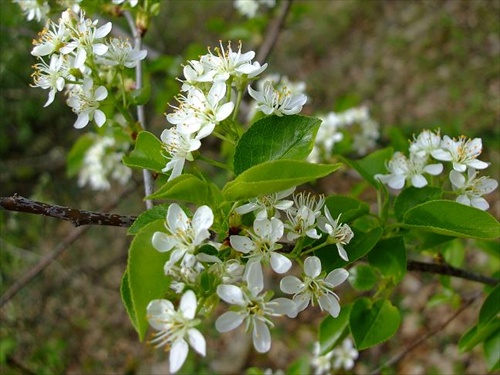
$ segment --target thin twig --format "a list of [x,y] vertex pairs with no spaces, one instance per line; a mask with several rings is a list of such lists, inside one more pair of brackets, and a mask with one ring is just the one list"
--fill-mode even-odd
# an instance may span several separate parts
[[[73,243],[83,235],[91,227],[89,226],[75,228],[71,231],[52,252],[43,257],[39,262],[20,277],[14,283],[0,298],[0,308],[32,280],[37,275],[45,269],[49,265]],[[120,202],[124,198],[136,190],[137,186],[135,184],[124,191],[113,201],[104,208],[104,212],[110,210],[116,207]]]
[[76,227],[84,225],[102,225],[111,226],[130,227],[136,219],[136,216],[130,216],[82,210],[63,206],[49,204],[35,201],[16,195],[8,197],[0,197],[0,207],[10,211],[23,212],[51,217],[69,221]]
[[436,334],[441,331],[450,323],[461,313],[471,305],[481,294],[481,292],[478,292],[464,301],[466,302],[449,318],[443,323],[435,329],[429,332],[414,342],[399,353],[394,356],[387,361],[379,367],[372,371],[369,375],[376,375],[381,373],[382,369],[387,368],[394,365],[400,361],[410,352],[425,341]]
[[[126,18],[133,35],[134,39],[134,48],[137,50],[141,50],[142,46],[142,35],[143,31],[138,29],[136,25],[135,21],[130,12],[126,11],[124,14]],[[146,197],[153,193],[153,179],[151,173],[147,169],[143,169],[143,175],[145,194]],[[140,59],[137,63],[135,70],[136,72],[136,89],[139,90],[143,88],[143,77],[142,62]],[[144,105],[137,105],[137,115],[138,121],[141,126],[143,130],[146,130],[146,122],[145,118]],[[153,201],[149,200],[145,200],[147,209],[153,208]]]
[[292,4],[292,0],[285,0],[281,2],[281,6],[278,11],[278,15],[269,26],[264,37],[264,41],[260,47],[257,56],[256,60],[262,64],[267,60],[279,36],[281,28],[282,28],[287,15]]
[[460,278],[472,281],[475,281],[493,286],[496,286],[500,280],[493,278],[485,276],[462,269],[454,267],[448,264],[428,263],[421,262],[410,260],[407,263],[407,270],[410,271],[428,272],[431,273],[451,276]]

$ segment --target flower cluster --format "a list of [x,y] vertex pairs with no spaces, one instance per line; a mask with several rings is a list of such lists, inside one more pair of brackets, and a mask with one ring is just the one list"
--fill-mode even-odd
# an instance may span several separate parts
[[330,351],[322,355],[321,354],[321,348],[319,342],[315,342],[313,349],[313,357],[310,363],[314,370],[314,374],[317,375],[330,374],[332,369],[334,370],[338,370],[342,368],[346,371],[351,370],[354,366],[354,361],[358,358],[359,354],[357,350],[353,346],[353,344],[350,338],[345,338],[340,347],[337,347]]
[[130,180],[132,173],[130,169],[122,164],[121,160],[127,150],[128,143],[119,143],[114,137],[108,136],[104,136],[92,135],[93,143],[85,153],[82,166],[79,172],[78,186],[82,187],[88,185],[94,190],[107,190],[111,188],[110,179],[117,181],[123,186]]
[[241,14],[249,18],[254,18],[256,15],[260,4],[264,5],[270,8],[274,8],[276,1],[274,0],[234,0],[234,6],[238,11]]
[[316,139],[315,145],[311,153],[308,157],[309,161],[317,163],[323,160],[327,160],[331,154],[335,144],[340,142],[345,139],[345,136],[351,137],[349,150],[353,151],[362,156],[375,147],[377,141],[380,135],[378,123],[371,118],[367,107],[362,106],[352,108],[340,113],[332,112],[322,116],[318,116],[322,121]]
[[[227,133],[236,132],[229,121],[224,122],[235,111],[243,92],[250,81],[256,79],[266,68],[268,64],[261,65],[257,62],[252,62],[256,52],[250,51],[242,54],[241,43],[234,52],[230,43],[225,49],[221,43],[213,52],[209,49],[208,53],[195,60],[188,61],[183,70],[184,76],[181,89],[183,93],[177,96],[178,106],[174,107],[174,111],[166,115],[167,121],[174,126],[163,131],[161,137],[168,161],[162,172],[171,172],[169,179],[173,179],[181,174],[186,160],[193,161],[193,152],[201,148],[201,140],[213,133],[222,137],[221,130]],[[233,103],[233,89],[240,99]]]
[[45,21],[50,11],[50,7],[47,1],[31,0],[13,0],[13,2],[18,4],[22,11],[28,21],[36,20],[38,22]]
[[[348,278],[348,271],[341,268],[323,272],[320,258],[313,255],[306,256],[303,264],[300,258],[326,245],[336,244],[340,258],[348,259],[345,247],[354,235],[348,225],[333,219],[323,197],[314,197],[310,193],[300,192],[287,199],[296,189],[292,188],[285,191],[262,196],[234,208],[232,215],[237,223],[246,218],[254,218],[251,226],[241,228],[237,234],[230,232],[223,242],[216,242],[212,227],[217,220],[211,208],[207,206],[199,207],[191,217],[175,202],[168,207],[164,231],[155,232],[152,238],[152,244],[159,252],[168,252],[170,256],[164,267],[165,274],[169,276],[172,297],[183,293],[181,300],[181,312],[186,293],[200,292],[206,301],[220,300],[230,305],[230,309],[219,316],[215,323],[216,329],[222,333],[235,329],[244,323],[246,332],[251,333],[255,349],[263,354],[271,349],[271,330],[277,317],[286,316],[293,318],[310,305],[315,306],[335,317],[339,315],[341,309],[338,295],[333,291]],[[151,325],[160,332],[154,342],[181,347],[175,355],[171,353],[171,365],[175,371],[181,366],[188,349],[186,341],[194,314],[177,313],[177,323],[173,322],[173,304],[168,300],[152,301],[148,312]],[[272,298],[273,291],[266,289],[265,273],[268,267],[281,276],[280,290],[291,298]],[[288,241],[307,242],[309,247],[296,246],[292,251],[282,251],[286,243],[285,237]],[[295,262],[302,268],[302,276],[286,275],[292,268]],[[164,310],[160,325],[158,305]],[[207,276],[211,281],[211,288],[207,290]],[[192,342],[192,346],[199,352],[203,354]],[[212,301],[210,309],[215,308]],[[184,340],[184,344],[175,344]]]
[[140,51],[133,48],[128,41],[115,38],[105,40],[112,28],[111,21],[100,27],[97,26],[98,21],[93,21],[85,17],[85,13],[81,10],[78,14],[69,9],[63,13],[60,19],[56,22],[49,20],[46,26],[39,35],[39,39],[35,40],[31,54],[39,59],[38,63],[33,66],[35,70],[33,77],[34,82],[33,87],[39,87],[45,90],[49,90],[48,99],[44,106],[50,105],[54,100],[57,93],[65,89],[68,97],[67,103],[78,116],[77,120],[74,124],[75,128],[83,128],[92,120],[100,127],[106,122],[106,114],[100,109],[101,103],[109,95],[106,86],[110,87],[114,83],[105,78],[116,75],[106,73],[111,69],[118,70],[135,67],[138,61],[144,59],[146,55],[146,50]]
[[451,163],[451,171],[448,176],[456,196],[457,202],[484,210],[489,209],[489,204],[482,196],[495,190],[498,186],[498,181],[485,177],[478,177],[478,170],[486,169],[489,164],[478,159],[482,151],[482,140],[478,138],[470,139],[464,136],[454,139],[446,135],[441,137],[439,130],[434,132],[425,129],[412,141],[409,147],[409,157],[400,152],[396,152],[386,165],[389,173],[384,175],[379,174],[375,176],[379,181],[394,189],[401,189],[408,183],[415,187],[419,188],[429,185],[424,173],[436,176],[442,173],[444,168],[442,163],[432,163],[433,160]]

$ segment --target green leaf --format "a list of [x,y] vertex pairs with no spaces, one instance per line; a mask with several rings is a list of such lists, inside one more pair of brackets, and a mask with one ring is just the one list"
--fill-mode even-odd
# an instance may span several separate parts
[[364,264],[357,264],[349,270],[349,281],[352,286],[356,289],[362,291],[366,291],[371,289],[375,286],[379,279],[379,275],[375,268],[371,266]]
[[194,203],[198,205],[206,204],[212,207],[217,207],[222,200],[222,195],[218,187],[213,183],[209,181],[205,181],[191,174],[182,174],[162,186],[154,193],[146,198],[151,199],[162,199],[177,200]]
[[350,260],[347,262],[340,258],[336,245],[328,245],[314,252],[314,254],[320,258],[323,268],[327,272],[337,268],[342,268],[367,254],[377,243],[382,235],[383,231],[382,227],[377,227],[366,233],[357,230],[353,227],[354,236],[350,243],[344,247]]
[[84,158],[87,151],[93,144],[95,142],[95,138],[91,133],[86,133],[78,138],[76,142],[73,145],[67,157],[66,170],[67,176],[71,177],[75,176],[79,171],[83,163]]
[[424,230],[440,234],[465,238],[494,239],[498,238],[500,234],[500,225],[496,219],[487,212],[452,201],[440,200],[423,203],[407,211],[403,220],[407,227]]
[[484,354],[489,371],[491,372],[500,370],[500,334],[495,334],[497,335],[493,335],[484,342],[483,346]]
[[500,284],[498,284],[490,293],[483,303],[479,314],[478,325],[479,330],[495,319],[499,319],[500,315]]
[[328,208],[331,216],[336,219],[340,213],[341,215],[341,222],[350,222],[359,217],[369,213],[369,205],[357,199],[342,195],[329,195],[326,200],[325,203]]
[[329,314],[321,323],[319,327],[319,334],[318,332],[320,347],[320,354],[324,354],[332,349],[344,338],[346,329],[348,328],[349,318],[350,311],[352,306],[351,305],[343,306],[338,317],[334,318]]
[[309,375],[310,373],[310,359],[306,356],[305,355],[298,358],[298,359],[291,363],[286,372],[287,375]]
[[132,302],[133,310],[136,316],[136,329],[142,342],[148,329],[148,322],[146,316],[146,309],[148,304],[155,299],[160,299],[164,297],[169,288],[169,279],[164,273],[164,264],[170,258],[170,253],[162,253],[156,250],[152,244],[152,236],[157,231],[162,231],[165,229],[164,224],[165,220],[156,220],[143,227],[135,237],[132,242],[129,250],[128,269],[129,292]]
[[398,309],[392,305],[390,301],[386,299],[380,299],[373,303],[370,299],[364,297],[355,301],[351,309],[349,320],[349,325],[358,350],[363,350],[388,340],[391,336],[392,337],[399,327],[401,319]]
[[398,236],[381,240],[367,256],[368,262],[379,269],[383,275],[393,277],[395,283],[397,283],[403,278],[406,273],[406,251],[404,242],[402,237]]
[[305,160],[310,153],[314,145],[314,140],[320,124],[321,120],[310,117],[295,115],[290,116],[268,116],[257,121],[243,134],[238,143],[235,150],[234,161],[234,172],[238,175],[251,167],[267,161],[282,159],[297,160]]
[[149,100],[151,95],[151,86],[152,85],[148,84],[141,87],[143,88],[133,90],[130,95],[132,104],[135,105],[142,105],[146,104]]
[[143,169],[148,169],[156,172],[161,173],[166,164],[166,160],[162,155],[162,144],[160,140],[151,133],[144,131],[138,133],[135,146],[129,156],[124,156],[123,159],[124,164],[130,167],[135,167]]
[[137,318],[135,310],[132,299],[129,282],[128,274],[128,270],[125,270],[121,282],[120,291],[121,297],[126,309],[127,313],[134,328],[137,330]]
[[441,188],[425,186],[427,187],[420,188],[410,187],[403,189],[396,199],[394,203],[394,212],[398,220],[402,220],[405,213],[410,209],[422,203],[428,202],[428,201],[441,199],[442,195],[442,191]]
[[269,161],[252,167],[239,175],[232,181],[226,184],[222,192],[224,196],[227,200],[238,200],[247,199],[284,190],[328,175],[339,168],[342,164],[312,164],[304,161],[288,160],[283,159],[279,160]]
[[134,235],[138,233],[142,228],[151,222],[161,219],[165,220],[169,205],[170,204],[161,204],[153,207],[153,208],[146,211],[140,214],[129,229],[127,233],[130,235]]
[[352,160],[345,158],[342,159],[360,174],[360,175],[374,187],[378,188],[380,184],[374,177],[377,174],[387,174],[386,163],[392,156],[394,152],[392,148],[386,148],[380,150],[374,151],[364,158],[359,160]]
[[476,325],[474,326],[461,337],[458,343],[458,347],[461,352],[469,351],[475,347],[478,344],[485,341],[491,337],[500,335],[500,319],[497,318],[481,328]]

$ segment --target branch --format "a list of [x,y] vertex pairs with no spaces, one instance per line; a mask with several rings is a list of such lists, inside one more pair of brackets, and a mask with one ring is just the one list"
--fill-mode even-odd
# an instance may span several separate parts
[[383,369],[394,365],[400,361],[410,352],[429,338],[433,336],[446,327],[450,323],[460,314],[470,306],[481,294],[481,292],[477,292],[471,297],[465,300],[465,303],[449,318],[443,323],[434,330],[430,331],[426,334],[418,339],[379,367],[372,371],[369,375],[376,375],[381,373]]
[[136,216],[129,216],[114,214],[99,212],[81,210],[73,208],[34,201],[17,195],[9,197],[0,197],[0,207],[10,211],[22,212],[51,217],[69,221],[76,227],[84,225],[101,225],[125,227],[130,227],[136,219]]
[[[134,47],[138,52],[142,47],[142,35],[147,30],[139,30],[130,12],[126,11],[124,14],[134,38]],[[143,169],[143,175],[145,194],[146,197],[153,193],[153,181],[151,173],[147,169]],[[142,61],[138,60],[135,68],[136,76],[136,89],[139,90],[143,88],[143,78]],[[138,120],[143,130],[146,130],[146,122],[145,118],[144,105],[137,105],[137,114]],[[146,200],[146,208],[149,209],[153,208],[153,201],[149,200]]]
[[278,38],[281,29],[291,6],[292,0],[284,0],[281,4],[278,15],[269,26],[264,37],[264,41],[261,46],[258,52],[256,60],[262,64],[266,62]]
[[475,273],[446,264],[431,263],[427,263],[410,260],[407,263],[407,270],[412,271],[427,272],[437,274],[446,275],[487,284],[492,286],[496,286],[500,280]]
[[[77,227],[83,225],[102,225],[126,227],[130,227],[137,217],[99,212],[88,211],[72,208],[33,201],[17,195],[9,197],[0,197],[0,207],[10,211],[15,211],[47,216],[69,221]],[[455,267],[447,264],[431,263],[427,263],[411,260],[407,261],[407,271],[414,271],[425,272],[450,276],[478,282],[489,285],[496,286],[500,280]],[[283,250],[286,251],[290,244],[285,244]]]
[[[25,286],[37,275],[41,272],[49,265],[73,243],[89,230],[90,226],[74,228],[52,252],[46,255],[35,265],[14,282],[0,298],[0,308],[6,303]],[[46,213],[30,211],[25,208],[40,205],[42,208],[50,210],[47,212],[57,212],[59,208],[70,210],[77,213],[88,213],[88,211],[75,210],[60,206],[54,206],[44,203],[34,202],[24,198],[15,196],[7,198],[0,198],[1,206],[5,208],[4,205],[5,199],[8,202],[16,201],[17,197],[29,203],[29,205],[18,211],[60,218],[71,221],[72,220],[59,216],[47,215]],[[123,192],[104,208],[104,212],[117,206],[122,199],[131,193],[138,187],[135,184]],[[109,215],[115,217],[117,222],[125,224],[129,220],[136,218],[131,216]],[[87,218],[89,219],[104,218],[109,214],[91,212],[98,216],[92,215]],[[85,224],[114,225],[109,223],[105,224],[101,223],[89,222]],[[121,226],[129,226],[134,221],[132,220],[129,225],[118,225]],[[51,211],[50,208],[56,208]],[[111,222],[115,222],[114,218]]]

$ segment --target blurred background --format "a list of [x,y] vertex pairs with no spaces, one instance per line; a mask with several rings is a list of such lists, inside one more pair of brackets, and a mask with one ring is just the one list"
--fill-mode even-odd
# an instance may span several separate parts
[[[398,127],[407,139],[423,129],[441,128],[442,134],[483,138],[483,152],[481,159],[493,163],[488,170],[491,178],[500,179],[500,0],[401,1],[295,0],[277,43],[268,60],[268,71],[287,75],[290,80],[306,82],[309,100],[302,113],[311,115],[366,105],[373,119],[380,124],[380,146],[388,145],[390,127]],[[125,229],[94,226],[0,310],[0,374],[56,374],[167,373],[166,354],[140,342],[128,319],[120,298],[119,285],[126,263],[129,241]],[[7,0],[0,0],[0,161],[0,196],[18,194],[40,201],[98,211],[128,187],[117,186],[103,193],[79,188],[75,177],[67,177],[66,162],[69,151],[83,130],[73,129],[75,117],[60,94],[51,106],[43,108],[48,92],[30,87],[34,57],[30,55],[33,40],[44,25],[25,20],[17,5]],[[149,130],[158,136],[167,124],[164,116],[178,91],[183,62],[206,53],[207,46],[217,46],[220,40],[243,41],[243,51],[258,50],[269,21],[273,19],[279,7],[262,9],[256,18],[249,19],[239,14],[230,0],[163,0],[160,13],[145,36],[145,44],[151,48],[146,65],[146,81],[152,85],[152,98],[145,108]],[[310,352],[315,336],[315,323],[321,321],[323,315],[313,311],[301,321],[281,321],[269,356],[255,354],[244,337],[224,334],[222,340],[212,328],[206,327],[211,348],[205,361],[191,356],[184,371],[242,373],[248,367],[283,369],[293,360]],[[0,215],[0,293],[4,293],[17,279],[54,249],[74,229],[70,224],[53,219],[1,210]],[[453,310],[448,304],[426,309],[426,303],[439,287],[432,276],[409,274],[400,292],[408,313],[397,337],[382,347],[361,353],[355,372],[366,373],[405,345],[436,325],[435,318],[450,315]],[[456,344],[465,326],[473,325],[480,303],[464,313],[442,333],[410,353],[393,371],[406,374],[484,373],[486,369],[479,351],[458,355]],[[143,212],[142,191],[139,187],[120,202],[113,212],[134,215]],[[500,218],[499,190],[488,196],[493,216]],[[104,16],[113,22],[115,30],[128,31],[125,20]],[[228,363],[223,363],[222,352],[228,353]],[[328,182],[334,188],[336,183],[334,175]],[[455,285],[467,289],[471,282]],[[140,173],[134,173],[134,179],[140,183]]]

